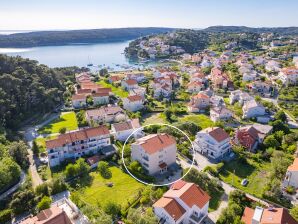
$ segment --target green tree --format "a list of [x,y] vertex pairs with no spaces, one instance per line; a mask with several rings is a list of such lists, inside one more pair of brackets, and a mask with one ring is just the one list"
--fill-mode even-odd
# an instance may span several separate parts
[[67,130],[67,128],[65,127],[63,127],[59,129],[59,133],[61,134],[65,134]]
[[106,203],[103,208],[104,212],[108,214],[109,215],[110,215],[114,218],[115,218],[119,215],[121,210],[121,206],[111,201],[110,201]]
[[280,120],[284,122],[287,122],[287,117],[283,110],[280,110],[276,112],[274,116],[274,117],[276,120]]
[[10,144],[8,148],[10,156],[24,169],[28,168],[29,166],[28,150],[28,146],[22,141],[18,141],[20,142],[14,142]]
[[151,208],[147,209],[144,213],[144,208],[140,207],[136,209],[134,208],[129,208],[127,218],[128,224],[154,224],[158,223],[157,217],[156,217]]
[[295,206],[294,207],[290,209],[290,213],[293,218],[297,221],[298,221],[298,206],[297,205]]
[[58,178],[53,178],[50,184],[50,189],[51,195],[53,195],[64,191],[67,190],[67,186],[65,182],[61,177],[56,177]]
[[280,144],[276,139],[274,135],[270,135],[266,137],[263,143],[266,148],[273,147],[271,148],[275,148],[280,146]]
[[20,214],[24,212],[32,210],[34,208],[36,204],[34,192],[32,190],[24,189],[26,190],[16,192],[13,196],[9,206],[12,210],[15,215]]
[[46,196],[45,195],[37,205],[38,210],[40,211],[50,208],[52,201],[52,199],[50,197]]
[[108,163],[104,161],[100,161],[98,164],[97,170],[100,174],[102,177],[107,179],[111,178],[112,174],[110,170],[109,165]]
[[34,155],[38,155],[39,151],[39,148],[36,142],[36,141],[35,139],[32,143],[32,151]]

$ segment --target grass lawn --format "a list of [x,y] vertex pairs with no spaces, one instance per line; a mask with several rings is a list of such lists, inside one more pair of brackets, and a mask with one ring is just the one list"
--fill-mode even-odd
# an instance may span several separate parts
[[51,135],[53,136],[49,136],[45,138],[41,137],[36,138],[35,140],[39,148],[39,152],[42,153],[40,152],[44,152],[46,151],[45,142],[46,140],[50,140],[56,138],[56,135]]
[[149,113],[151,114],[146,114],[143,118],[142,125],[147,125],[157,123],[167,123],[164,118],[162,113]]
[[104,87],[109,88],[111,88],[113,93],[118,96],[122,98],[124,98],[128,96],[129,95],[128,92],[123,90],[120,86],[118,87],[116,87],[111,84],[107,83],[103,80],[102,80],[98,82],[97,83]]
[[45,126],[38,130],[38,133],[42,134],[46,134],[59,133],[59,130],[64,127],[69,131],[78,129],[78,125],[75,113],[73,112],[65,112],[60,115],[60,117],[49,124]]
[[[267,178],[269,173],[270,167],[270,163],[262,161],[261,162],[257,162],[252,159],[247,159],[248,163],[245,164],[237,159],[225,164],[220,174],[220,178],[225,182],[230,184],[246,192],[254,195],[260,197],[267,182]],[[241,182],[245,177],[248,181],[247,186],[241,186]]]
[[[125,204],[140,191],[145,186],[134,179],[129,175],[125,173],[120,169],[116,167],[109,167],[112,173],[112,177],[109,179],[105,179],[98,173],[94,172],[90,173],[93,179],[91,185],[83,188],[78,191],[81,199],[91,205],[96,206],[102,206],[109,201],[111,201],[121,205]],[[109,183],[113,183],[113,187],[108,187],[106,184]]]
[[179,118],[179,121],[182,122],[188,122],[186,121],[192,122],[198,125],[203,129],[214,126],[214,124],[207,115],[201,114],[194,115],[194,114],[192,115],[186,115],[182,117]]

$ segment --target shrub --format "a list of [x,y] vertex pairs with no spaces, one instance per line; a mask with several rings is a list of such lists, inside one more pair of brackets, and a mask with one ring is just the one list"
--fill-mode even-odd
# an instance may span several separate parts
[[50,208],[52,201],[50,197],[46,196],[45,195],[37,205],[38,210],[41,211],[45,209]]
[[289,186],[286,188],[286,192],[289,194],[294,194],[295,192],[295,188],[291,186]]
[[0,212],[0,223],[5,223],[9,221],[10,219],[11,221],[12,210],[10,209],[6,209],[1,211]]

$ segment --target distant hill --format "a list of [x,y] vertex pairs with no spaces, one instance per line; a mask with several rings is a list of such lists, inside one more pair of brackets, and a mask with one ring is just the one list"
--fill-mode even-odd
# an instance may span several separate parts
[[18,33],[7,35],[0,35],[0,47],[18,47],[22,48],[26,47],[47,46],[63,45],[79,43],[84,44],[96,43],[105,42],[109,42],[122,41],[134,39],[139,37],[154,34],[158,34],[168,32],[175,29],[169,28],[147,27],[149,28],[126,28],[104,29],[81,30],[61,31],[43,31],[24,33]]
[[203,29],[203,31],[210,32],[217,32],[236,33],[240,33],[244,32],[253,33],[277,33],[281,35],[298,35],[298,27],[276,27],[268,28],[266,27],[254,28],[243,26],[212,26],[205,29]]

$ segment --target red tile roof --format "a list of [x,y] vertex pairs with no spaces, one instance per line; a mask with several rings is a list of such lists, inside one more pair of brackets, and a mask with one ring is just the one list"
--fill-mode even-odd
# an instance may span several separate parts
[[229,134],[221,128],[219,127],[211,127],[213,128],[208,128],[207,131],[211,137],[212,137],[218,142],[220,142],[227,139],[228,137],[229,139]]
[[174,137],[170,135],[162,133],[163,134],[152,134],[138,139],[136,143],[141,145],[144,150],[149,154],[153,154],[167,147],[175,144],[176,146],[176,141]]
[[254,214],[254,209],[247,207],[246,207],[243,213],[241,220],[243,222],[246,224],[250,224],[252,223],[252,219]]
[[184,214],[186,212],[185,210],[175,199],[162,197],[162,198],[157,201],[153,206],[154,207],[164,208],[167,213],[175,220],[179,220]]
[[204,99],[208,99],[211,98],[207,95],[203,93],[199,93],[196,95],[192,97],[195,98],[199,98]]
[[298,223],[289,213],[286,209],[282,208],[274,208],[270,209],[266,208],[268,209],[264,209],[261,220],[260,224],[296,224]]
[[[199,207],[199,208],[203,208],[209,201],[210,200],[210,196],[198,186],[197,185],[193,183],[189,183],[183,181],[171,187],[163,196],[163,197],[168,198],[175,198],[177,197],[181,199],[187,206],[191,208],[195,205]],[[183,183],[183,182],[184,182],[184,186]]]
[[131,102],[139,101],[142,100],[142,97],[138,95],[130,95],[132,96],[128,96],[127,99]]
[[72,100],[85,100],[86,99],[86,95],[84,94],[76,94],[72,96]]
[[90,128],[82,130],[72,132],[64,134],[59,135],[57,139],[50,140],[46,141],[46,148],[49,149],[55,148],[57,147],[61,147],[66,144],[69,144],[76,141],[86,140],[93,137],[104,135],[108,135],[109,133],[109,129],[105,126],[100,126],[98,127]]
[[248,149],[252,149],[252,148],[254,145],[258,140],[258,132],[254,127],[250,126],[251,127],[244,127],[240,128],[236,131],[236,135],[235,136],[239,143],[243,146]]
[[134,79],[127,79],[125,82],[129,85],[136,85],[137,83],[138,82]]
[[46,209],[37,214],[36,216],[28,218],[20,223],[21,224],[72,224],[71,220],[69,218],[66,214],[61,208],[54,206],[50,207],[52,208]]
[[289,166],[287,170],[290,171],[298,171],[298,158],[294,158],[296,159],[294,160],[292,165]]

